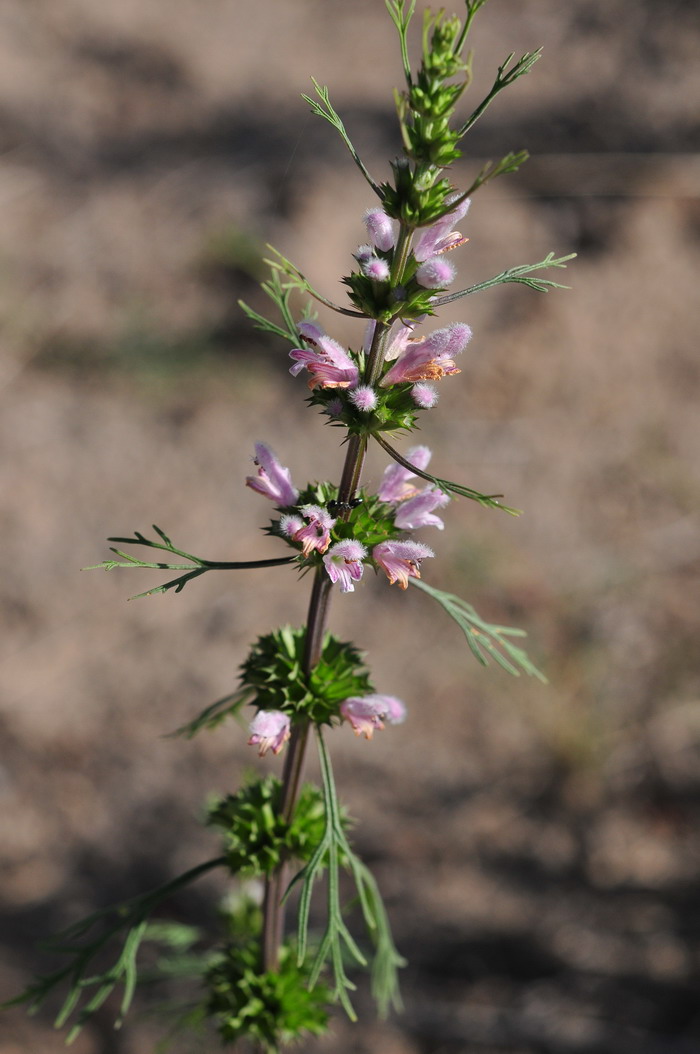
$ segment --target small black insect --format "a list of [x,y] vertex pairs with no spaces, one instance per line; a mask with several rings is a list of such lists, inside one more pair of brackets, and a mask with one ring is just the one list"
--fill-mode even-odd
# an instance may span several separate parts
[[349,512],[360,505],[365,500],[361,497],[355,497],[346,502],[341,502],[337,500],[332,500],[327,503],[326,507],[328,511],[332,516],[336,516],[342,512]]

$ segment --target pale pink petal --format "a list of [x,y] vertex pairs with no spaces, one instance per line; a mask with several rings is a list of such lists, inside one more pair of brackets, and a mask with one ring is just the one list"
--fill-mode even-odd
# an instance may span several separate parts
[[246,485],[257,492],[269,498],[282,508],[294,505],[298,496],[298,492],[291,482],[290,470],[282,466],[270,448],[262,443],[256,443],[254,463],[257,467],[257,475],[246,477]]
[[413,541],[386,541],[375,546],[372,552],[372,558],[387,575],[390,584],[398,583],[401,589],[407,589],[409,577],[420,578],[420,561],[435,554],[429,547]]
[[271,710],[259,710],[249,725],[250,737],[247,745],[258,745],[258,752],[261,757],[265,755],[268,749],[272,750],[273,754],[278,754],[290,736],[290,717],[281,711]]

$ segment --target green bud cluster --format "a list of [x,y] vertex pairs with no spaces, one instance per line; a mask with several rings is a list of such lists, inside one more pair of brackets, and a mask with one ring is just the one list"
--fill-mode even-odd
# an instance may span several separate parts
[[275,972],[260,973],[260,943],[254,939],[242,943],[230,942],[222,951],[219,958],[205,975],[205,985],[208,992],[207,1012],[215,1018],[220,1036],[225,1044],[232,1044],[244,1037],[262,1045],[267,1054],[278,1054],[282,1046],[306,1035],[318,1035],[325,1032],[328,1020],[327,1006],[331,1000],[331,993],[323,983],[317,983],[309,989],[310,966],[298,965],[295,950],[288,941],[280,948],[279,965]]
[[454,189],[447,178],[436,179],[437,172],[431,171],[429,179],[423,171],[420,180],[407,158],[397,158],[390,163],[394,174],[394,187],[389,183],[382,183],[380,187],[384,211],[391,217],[398,219],[409,228],[430,224],[447,210],[445,199]]
[[369,679],[369,672],[363,662],[361,653],[352,644],[340,641],[330,633],[325,636],[319,661],[309,675],[302,670],[307,629],[295,629],[285,626],[259,638],[241,667],[241,680],[244,685],[255,691],[253,704],[262,710],[280,710],[296,718],[303,717],[317,725],[328,724],[338,721],[339,706],[346,698],[371,694],[374,690]]
[[[464,61],[457,50],[462,27],[461,21],[456,17],[445,19],[442,11],[436,15],[427,11],[424,20],[422,50],[422,60],[414,82],[409,81],[407,91],[397,96],[397,107],[407,155],[420,166],[446,167],[462,155],[456,145],[460,137],[459,131],[449,129],[449,121],[458,100],[469,82],[469,63]],[[447,82],[460,74],[464,74],[463,82],[455,84]]]
[[406,70],[406,90],[394,94],[406,157],[393,162],[394,186],[382,184],[383,206],[388,215],[411,227],[427,225],[444,213],[446,196],[453,190],[448,180],[440,177],[440,170],[455,162],[462,154],[457,145],[464,133],[463,128],[450,128],[455,106],[471,80],[470,56],[463,60],[461,53],[466,34],[458,17],[445,18],[443,11],[436,14],[427,11],[424,18],[421,63],[415,77]]
[[271,774],[244,786],[235,794],[214,801],[208,809],[206,823],[222,830],[227,865],[231,872],[251,877],[270,875],[286,858],[307,862],[323,837],[325,818],[322,793],[316,788],[308,784],[302,790],[291,821],[287,822],[281,815],[281,781]]

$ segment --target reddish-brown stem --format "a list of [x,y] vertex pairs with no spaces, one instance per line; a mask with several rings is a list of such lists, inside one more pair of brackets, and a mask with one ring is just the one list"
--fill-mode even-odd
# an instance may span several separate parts
[[[283,898],[287,883],[287,862],[283,860],[277,870],[266,879],[263,908],[262,967],[265,972],[277,970],[279,965],[279,950],[283,939],[285,908]],[[304,652],[302,666],[304,675],[308,676],[320,659],[327,622],[332,583],[324,568],[319,566],[315,575],[309,604]],[[287,822],[291,821],[300,786],[310,728],[309,722],[305,720],[293,724],[283,772],[282,787],[281,814]],[[345,460],[339,488],[338,501],[342,506],[350,501],[358,491],[367,448],[367,435],[349,435]],[[385,324],[377,323],[368,358],[368,374],[377,375],[383,359],[388,328]],[[349,514],[349,509],[343,509],[339,515],[345,519]]]

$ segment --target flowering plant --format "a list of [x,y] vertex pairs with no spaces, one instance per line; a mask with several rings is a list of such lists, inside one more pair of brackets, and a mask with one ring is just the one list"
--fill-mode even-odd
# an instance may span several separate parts
[[[225,1044],[245,1039],[271,1053],[298,1037],[325,1031],[329,1005],[337,1001],[353,1019],[351,964],[371,966],[373,991],[381,1013],[400,1006],[397,972],[402,964],[375,880],[353,849],[347,816],[338,801],[328,746],[329,732],[344,721],[363,739],[407,717],[404,702],[375,688],[361,653],[326,630],[332,594],[353,593],[370,570],[404,591],[411,584],[431,597],[458,623],[479,663],[494,660],[510,673],[542,676],[516,642],[523,631],[486,623],[469,604],[422,581],[422,569],[434,550],[412,536],[415,530],[445,527],[441,515],[454,497],[469,498],[487,509],[518,514],[495,494],[486,494],[433,473],[430,448],[414,444],[401,454],[394,438],[417,428],[420,415],[437,404],[436,383],[461,373],[457,364],[473,335],[468,324],[430,325],[441,306],[497,284],[515,282],[543,292],[559,285],[537,272],[564,267],[570,256],[514,267],[466,289],[450,291],[457,272],[448,254],[468,241],[457,228],[465,222],[473,193],[490,180],[518,169],[528,154],[512,153],[484,167],[462,191],[444,174],[461,155],[459,144],[493,99],[532,68],[540,52],[508,57],[499,68],[491,90],[464,121],[454,111],[471,79],[471,54],[464,51],[474,17],[487,0],[465,0],[464,18],[425,13],[420,66],[414,74],[408,59],[407,36],[416,0],[385,0],[398,34],[406,85],[395,99],[405,155],[391,162],[392,179],[378,184],[357,154],[325,88],[314,81],[315,97],[304,97],[314,112],[336,128],[377,200],[364,214],[365,241],[352,253],[356,265],[344,279],[351,306],[335,305],[315,289],[296,266],[274,250],[264,290],[280,313],[272,320],[241,304],[256,326],[290,343],[291,376],[307,380],[307,402],[343,433],[346,452],[338,483],[325,481],[296,486],[291,472],[265,442],[257,441],[247,486],[273,504],[267,535],[287,546],[288,553],[251,562],[211,561],[178,549],[163,530],[112,539],[114,557],[98,566],[163,568],[178,574],[146,593],[178,591],[207,571],[289,564],[313,579],[307,621],[301,629],[284,626],[257,639],[241,667],[240,685],[231,695],[209,706],[178,732],[189,738],[253,707],[248,742],[260,756],[286,754],[282,779],[262,775],[208,806],[206,823],[222,834],[222,853],[158,889],[76,924],[57,941],[70,964],[37,981],[19,1000],[35,1006],[60,982],[68,980],[71,989],[56,1022],[62,1026],[76,1013],[69,1040],[119,985],[123,987],[121,1017],[128,1009],[138,977],[137,954],[148,939],[187,952],[197,939],[150,919],[153,909],[175,890],[214,867],[263,885],[261,902],[241,888],[238,899],[227,906],[222,945],[197,955],[195,970],[205,992],[191,1018],[213,1020]],[[364,323],[358,345],[347,349],[324,330],[311,309],[311,301]],[[346,871],[355,887],[367,937],[356,940],[345,921],[340,875]],[[363,468],[369,443],[376,442],[388,458],[376,494],[363,486]],[[309,931],[310,906],[319,880],[325,875],[325,930],[317,937]],[[304,760],[309,740],[316,740],[323,787],[301,786]],[[92,962],[111,939],[121,936],[121,950],[106,971],[94,973]],[[296,934],[285,934],[285,906],[298,893]],[[309,296],[301,318],[291,308],[293,294]],[[124,547],[155,550],[156,560],[142,560]]]

